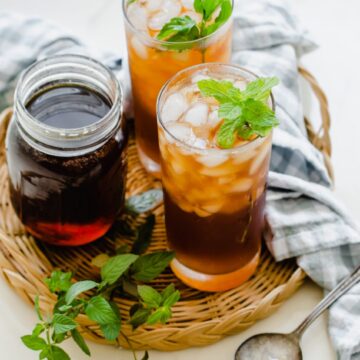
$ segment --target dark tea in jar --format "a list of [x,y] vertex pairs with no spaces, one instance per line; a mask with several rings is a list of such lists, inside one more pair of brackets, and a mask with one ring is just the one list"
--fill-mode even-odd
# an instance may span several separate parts
[[9,175],[11,202],[18,216],[29,232],[39,239],[57,245],[75,246],[85,244],[97,239],[106,233],[121,210],[124,202],[127,161],[126,155],[127,137],[124,120],[122,116],[122,94],[118,81],[108,69],[99,63],[86,57],[71,55],[51,57],[29,67],[22,76],[16,89],[14,115],[9,127],[6,143]]

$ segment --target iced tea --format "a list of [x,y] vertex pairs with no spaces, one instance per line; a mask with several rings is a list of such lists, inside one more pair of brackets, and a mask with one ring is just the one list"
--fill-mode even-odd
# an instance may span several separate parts
[[165,219],[169,245],[176,253],[176,258],[172,263],[172,268],[176,275],[190,286],[206,291],[220,291],[235,287],[250,277],[254,272],[260,258],[261,238],[264,219],[265,191],[271,151],[271,133],[264,137],[255,137],[248,141],[237,139],[234,147],[230,149],[220,149],[216,142],[215,135],[223,120],[219,116],[219,102],[212,97],[206,97],[201,94],[197,84],[199,80],[209,78],[229,81],[240,89],[244,89],[247,83],[255,78],[253,74],[241,68],[222,64],[204,64],[182,71],[170,80],[161,92],[158,102],[158,118],[159,140],[162,163],[162,176],[165,198]]
[[[229,62],[231,54],[231,19],[227,20],[220,28],[210,35],[197,40],[173,43],[169,41],[162,41],[157,39],[160,30],[171,18],[188,16],[198,23],[201,19],[201,15],[194,10],[193,0],[138,0],[134,2],[123,0],[130,71],[131,77],[134,102],[136,134],[139,154],[143,164],[148,171],[156,176],[160,175],[160,160],[156,120],[156,99],[161,88],[168,79],[180,70],[193,65],[206,62]],[[214,13],[213,18],[219,16],[220,8]]]

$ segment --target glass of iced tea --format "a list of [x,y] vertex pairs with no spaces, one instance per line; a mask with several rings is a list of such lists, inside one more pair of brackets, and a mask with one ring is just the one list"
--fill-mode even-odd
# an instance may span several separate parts
[[[273,109],[274,104],[270,90],[266,88],[261,79],[256,83],[263,87],[263,93],[253,99],[249,99],[253,85],[244,91],[249,83],[257,79],[253,73],[236,66],[215,63],[198,65],[181,71],[169,80],[160,93],[157,106],[158,112],[158,126],[165,205],[165,219],[169,245],[177,254],[171,265],[174,272],[182,281],[192,287],[206,291],[223,291],[238,286],[249,278],[254,272],[260,259],[261,241],[264,218],[265,192],[270,159],[272,139],[270,121],[276,122]],[[217,138],[219,131],[225,120],[219,115],[227,111],[227,116],[234,118],[236,109],[225,108],[232,97],[246,102],[242,112],[254,117],[252,125],[247,123],[242,126],[254,126],[262,136],[251,134],[246,140],[234,135],[232,148],[224,148],[218,146]],[[221,88],[215,98],[200,91],[199,84],[206,79],[224,81],[223,86],[228,93],[223,93]],[[256,111],[249,113],[256,105],[269,117],[261,119]],[[259,128],[260,120],[265,122]],[[243,128],[245,135],[249,129]],[[219,103],[218,99],[222,100],[225,105]],[[213,91],[209,85],[207,91]]]
[[[231,0],[218,1],[212,13],[206,13],[200,9],[194,10],[194,0],[123,0],[123,9],[125,21],[131,79],[134,102],[136,136],[138,149],[141,160],[147,171],[158,177],[160,176],[160,159],[156,120],[156,99],[161,88],[168,79],[180,70],[196,64],[208,62],[229,62],[231,54],[232,26],[231,15],[233,5]],[[174,26],[168,25],[171,21]]]

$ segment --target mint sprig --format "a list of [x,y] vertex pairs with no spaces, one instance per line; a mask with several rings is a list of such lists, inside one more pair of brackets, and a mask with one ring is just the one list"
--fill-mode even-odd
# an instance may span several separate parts
[[[185,43],[187,42],[199,39],[211,34],[219,28],[230,18],[232,11],[232,5],[231,0],[194,0],[194,8],[196,12],[202,15],[202,19],[198,24],[191,18],[187,15],[173,18],[167,23],[163,27],[157,36],[157,39],[173,43],[174,44],[167,44],[166,47],[172,50],[182,51],[193,46]],[[218,8],[220,8],[220,12],[216,19],[212,21],[212,16]]]
[[[94,265],[99,267],[100,277],[99,281],[87,280],[74,282],[72,272],[53,271],[50,277],[44,280],[51,292],[56,295],[57,300],[51,312],[45,316],[41,314],[39,304],[39,297],[35,296],[35,309],[39,320],[31,334],[26,335],[21,338],[25,346],[34,351],[39,351],[39,359],[56,360],[70,360],[70,356],[60,347],[61,343],[71,337],[84,353],[90,356],[90,351],[83,337],[77,329],[79,325],[77,319],[78,315],[86,316],[91,320],[98,324],[105,338],[110,341],[115,341],[121,333],[132,349],[131,342],[121,330],[123,321],[117,305],[112,300],[115,291],[119,294],[136,299],[137,301],[131,310],[129,323],[135,328],[143,324],[166,323],[172,315],[171,307],[180,299],[180,293],[175,288],[173,284],[160,293],[150,286],[143,283],[154,279],[162,273],[174,257],[174,253],[169,251],[156,252],[142,255],[149,243],[154,225],[154,218],[151,214],[145,222],[136,229],[136,253],[124,252],[130,247],[121,247],[113,257],[102,253],[92,260]],[[134,209],[149,209],[149,195],[140,195],[131,201]],[[149,359],[146,351],[141,360]],[[134,360],[136,356],[134,351]]]
[[197,83],[202,95],[206,97],[214,97],[219,103],[219,117],[223,119],[223,123],[217,133],[217,144],[222,148],[229,148],[233,147],[237,137],[238,136],[246,140],[255,135],[264,137],[275,127],[280,124],[271,108],[266,104],[271,92],[271,89],[279,83],[277,77],[259,78],[249,83],[244,91],[235,87],[233,83],[228,81],[220,81],[213,79],[202,80]]

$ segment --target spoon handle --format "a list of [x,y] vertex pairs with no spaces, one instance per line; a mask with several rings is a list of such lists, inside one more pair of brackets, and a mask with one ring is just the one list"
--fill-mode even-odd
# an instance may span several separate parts
[[360,265],[349,276],[344,279],[324,298],[305,319],[295,330],[292,334],[296,335],[296,336],[300,337],[306,329],[319,315],[336,301],[340,297],[346,292],[360,280]]

